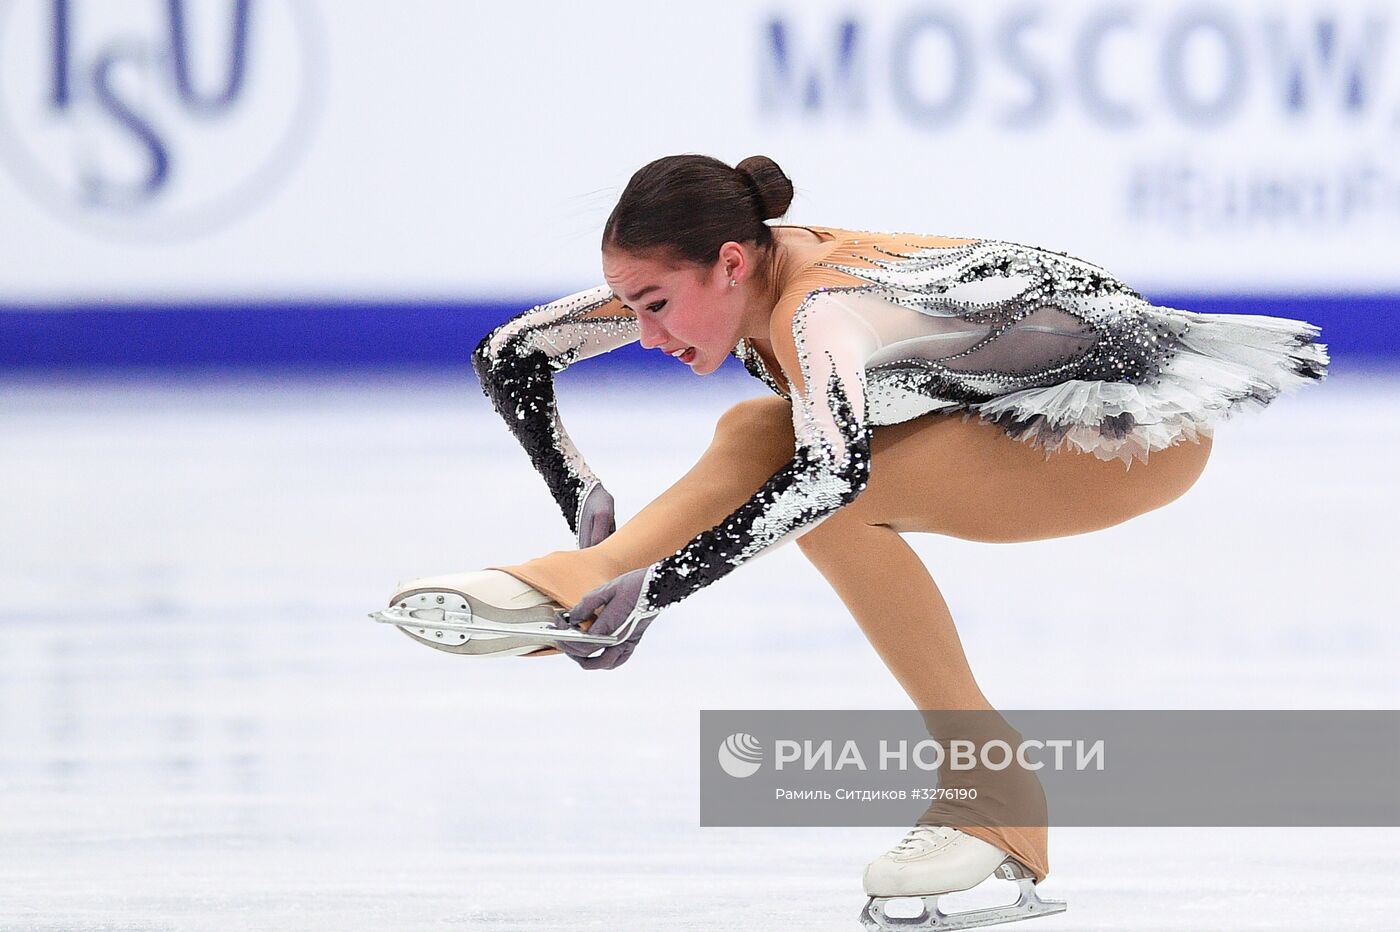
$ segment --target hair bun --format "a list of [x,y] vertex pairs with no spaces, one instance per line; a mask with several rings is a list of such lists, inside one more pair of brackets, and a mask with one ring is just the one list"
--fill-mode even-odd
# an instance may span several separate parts
[[793,199],[794,189],[791,181],[775,161],[765,156],[757,155],[745,159],[736,165],[736,170],[748,180],[754,190],[758,204],[760,219],[767,220],[782,217],[787,211]]

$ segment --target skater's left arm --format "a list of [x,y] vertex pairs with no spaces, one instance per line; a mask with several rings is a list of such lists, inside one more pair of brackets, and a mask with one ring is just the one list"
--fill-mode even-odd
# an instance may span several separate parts
[[654,612],[675,603],[724,576],[748,560],[809,531],[862,492],[868,479],[870,429],[867,422],[865,364],[874,348],[869,330],[845,308],[839,295],[816,291],[784,297],[773,313],[771,337],[774,352],[790,384],[795,445],[794,458],[765,482],[749,500],[715,527],[696,536],[685,548],[651,566],[640,604],[645,611]]
[[[781,304],[774,314],[773,347],[792,388],[795,451],[793,459],[764,483],[750,499],[715,527],[702,533],[673,555],[614,580],[572,612],[576,624],[598,610],[591,632],[612,633],[629,622],[635,625],[724,576],[753,557],[810,530],[864,490],[869,474],[869,427],[866,423],[865,362],[871,351],[870,334],[833,296],[814,291],[785,312]],[[594,668],[606,668],[621,661],[620,644],[594,659]]]

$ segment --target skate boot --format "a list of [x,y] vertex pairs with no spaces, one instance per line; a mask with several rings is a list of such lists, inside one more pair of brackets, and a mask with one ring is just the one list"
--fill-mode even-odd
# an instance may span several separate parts
[[538,590],[501,570],[486,570],[423,578],[399,585],[387,609],[369,614],[371,619],[393,625],[418,642],[450,653],[493,657],[558,654],[557,644],[564,642],[613,645],[628,636],[594,636],[586,633],[591,620],[573,627],[555,627],[564,609]]
[[[1063,901],[1041,899],[1035,891],[1034,876],[1014,858],[997,847],[964,832],[944,826],[918,825],[895,847],[867,867],[864,877],[864,890],[870,898],[859,918],[866,929],[878,932],[893,930],[947,930],[975,928],[1061,912],[1068,907]],[[971,889],[993,875],[1018,883],[1019,900],[1011,905],[946,913],[937,906],[940,895]],[[884,911],[889,900],[906,897],[922,898],[924,904],[919,915],[909,918],[891,917]]]

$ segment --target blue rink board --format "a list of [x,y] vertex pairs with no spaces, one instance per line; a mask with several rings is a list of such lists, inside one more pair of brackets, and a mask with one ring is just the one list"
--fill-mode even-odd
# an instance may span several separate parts
[[[0,305],[0,370],[219,368],[272,368],[447,367],[465,364],[473,347],[493,327],[539,301],[463,301],[343,300],[240,303],[123,303],[74,305]],[[1334,359],[1385,365],[1400,364],[1400,294],[1276,296],[1162,294],[1148,297],[1156,304],[1202,312],[1266,314],[1305,320],[1318,325]],[[634,346],[609,354],[609,363],[636,369],[663,365],[667,360]]]

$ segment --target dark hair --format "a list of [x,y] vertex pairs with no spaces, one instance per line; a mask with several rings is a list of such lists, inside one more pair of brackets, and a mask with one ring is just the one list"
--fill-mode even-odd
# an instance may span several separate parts
[[671,261],[709,266],[715,261],[720,247],[727,242],[755,242],[766,253],[770,252],[774,237],[765,220],[780,218],[787,211],[794,194],[791,181],[774,161],[764,156],[750,156],[733,168],[718,159],[696,153],[663,157],[647,164],[633,175],[604,226],[602,247],[634,253],[661,252]]

